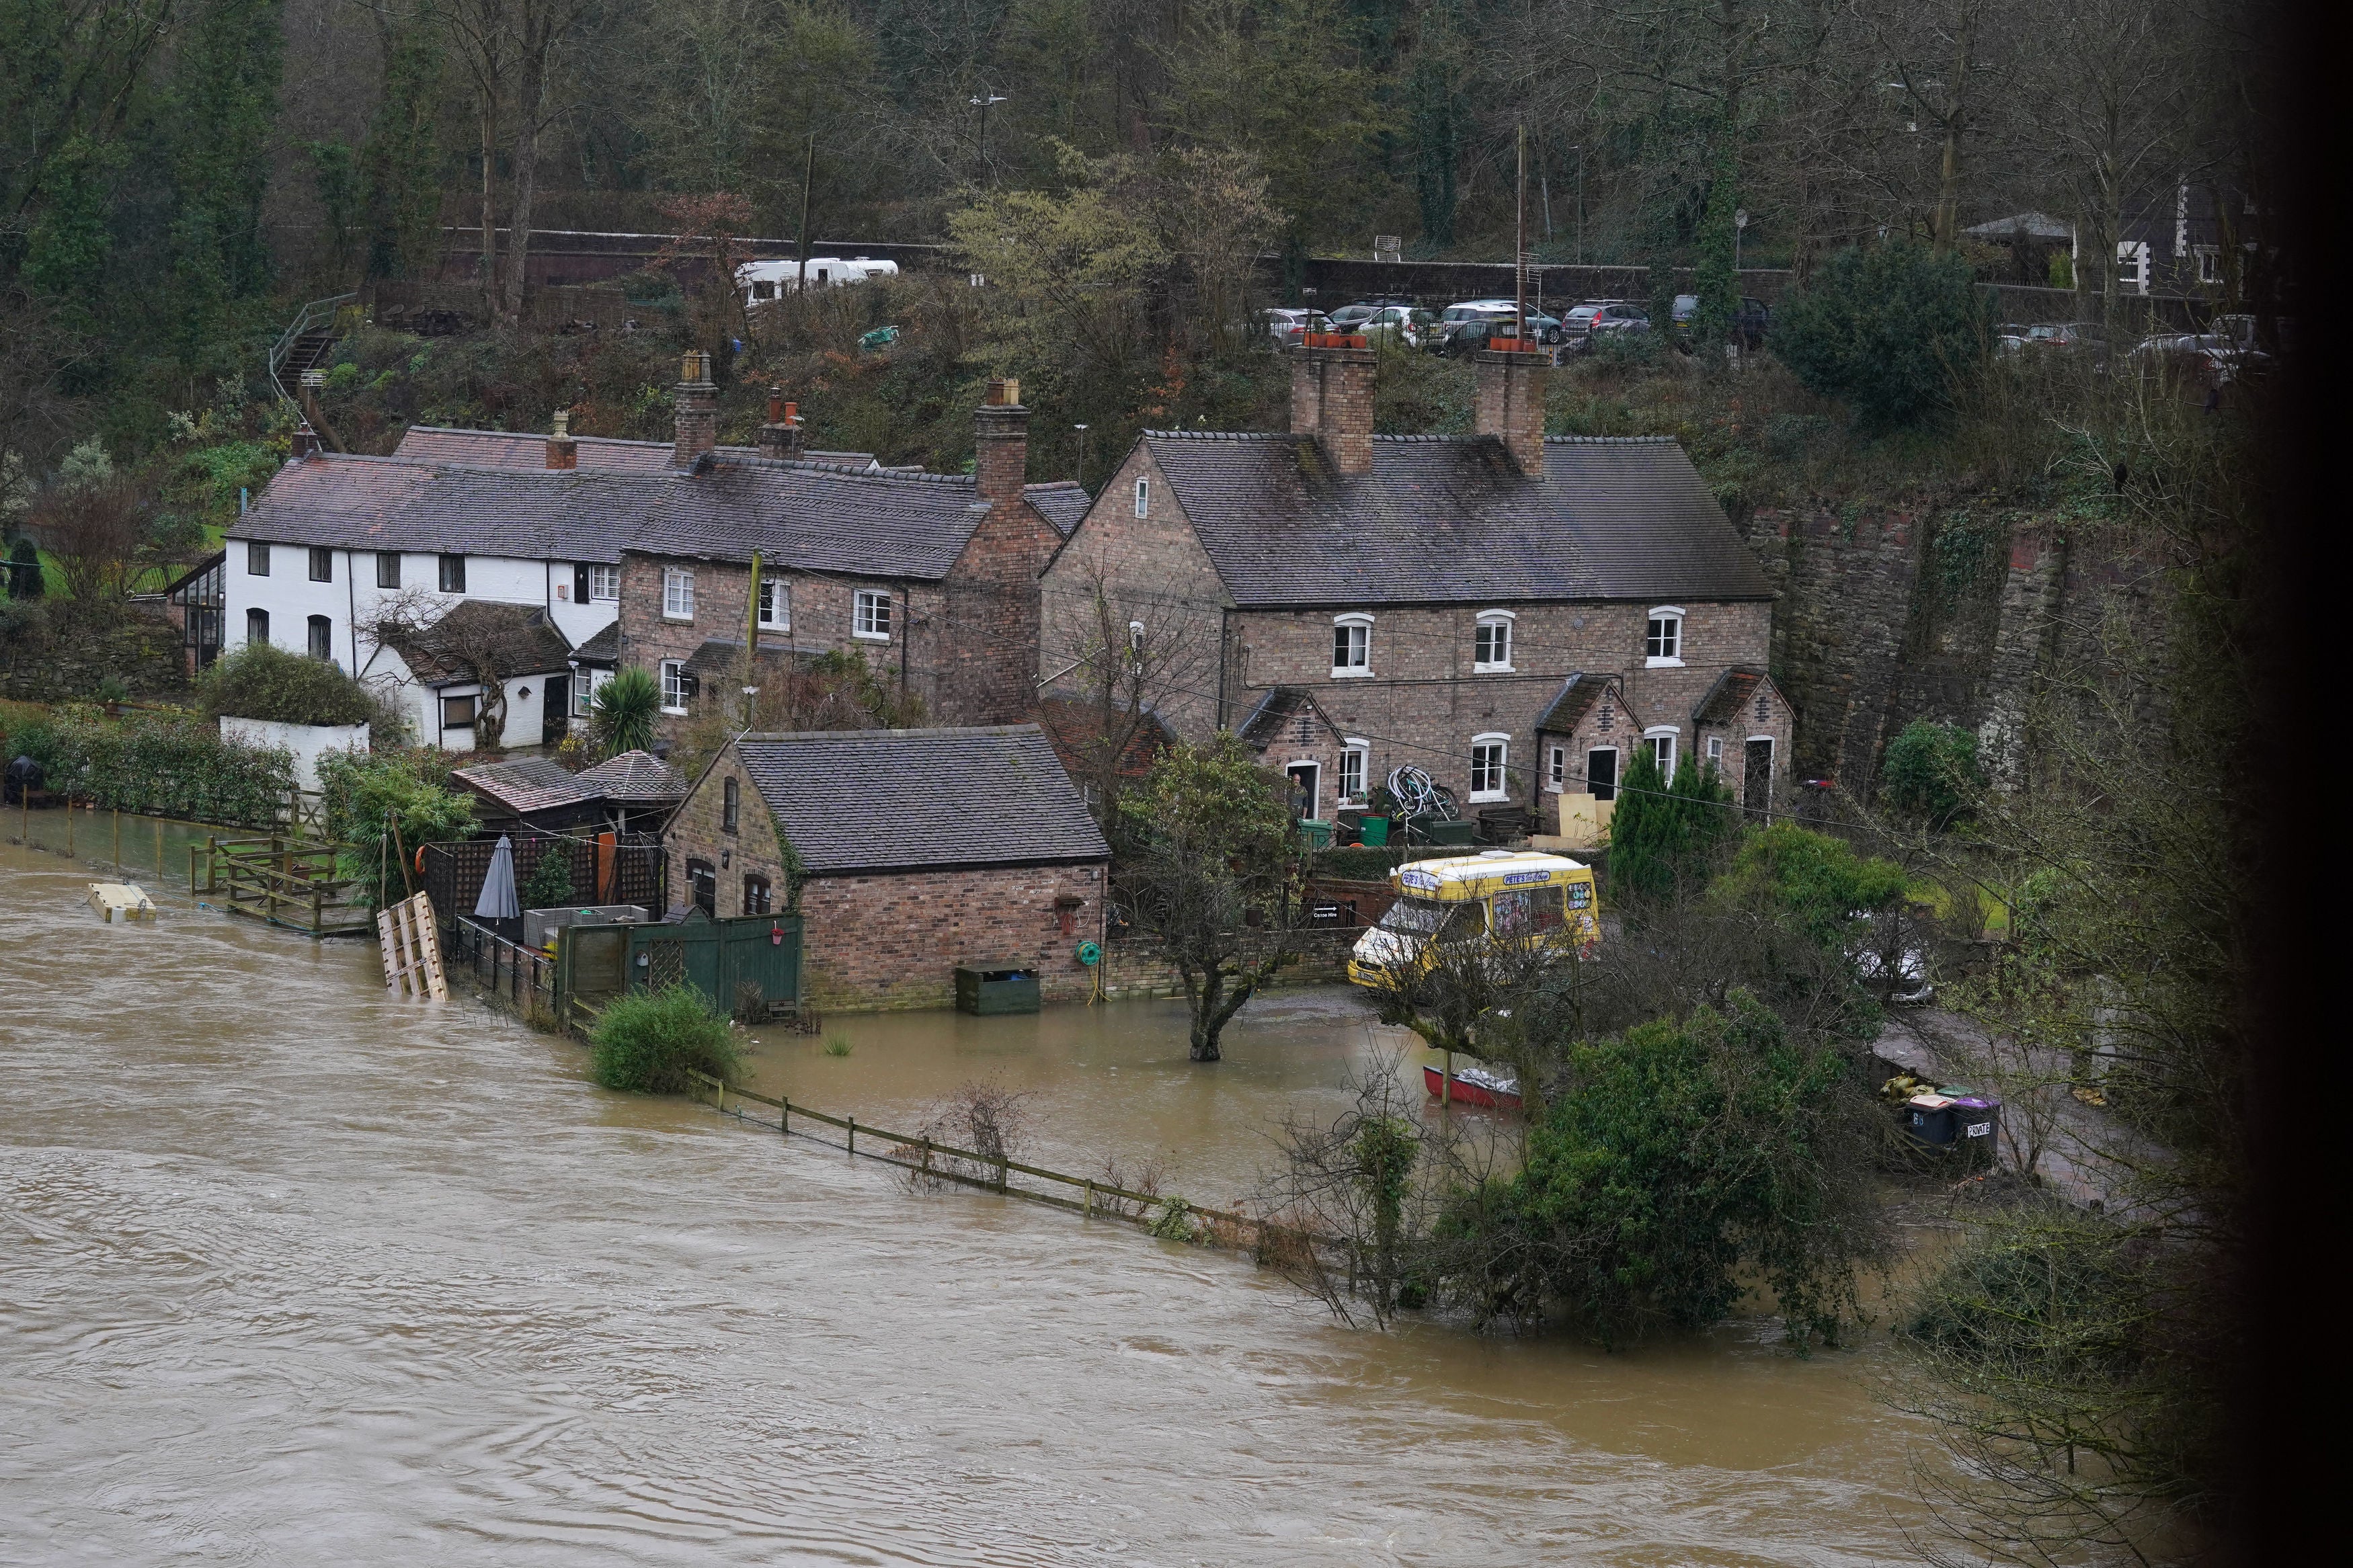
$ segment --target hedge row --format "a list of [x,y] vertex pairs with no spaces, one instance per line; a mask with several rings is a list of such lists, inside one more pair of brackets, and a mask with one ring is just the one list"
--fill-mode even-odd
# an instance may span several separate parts
[[105,807],[250,827],[272,827],[280,822],[295,786],[292,755],[283,748],[262,748],[223,740],[213,725],[198,721],[136,720],[121,723],[52,718],[22,724],[7,736],[7,756],[27,755],[41,765],[49,789]]

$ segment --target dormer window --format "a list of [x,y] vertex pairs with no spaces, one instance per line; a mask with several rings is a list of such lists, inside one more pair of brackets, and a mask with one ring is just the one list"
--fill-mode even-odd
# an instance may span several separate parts
[[1369,678],[1373,673],[1369,667],[1369,641],[1374,619],[1369,614],[1354,613],[1334,617],[1332,678]]
[[1683,666],[1683,639],[1684,610],[1672,606],[1659,606],[1649,610],[1646,629],[1646,668],[1678,668]]
[[1480,673],[1507,673],[1512,671],[1512,642],[1514,616],[1512,612],[1498,610],[1480,613],[1474,631],[1474,671]]

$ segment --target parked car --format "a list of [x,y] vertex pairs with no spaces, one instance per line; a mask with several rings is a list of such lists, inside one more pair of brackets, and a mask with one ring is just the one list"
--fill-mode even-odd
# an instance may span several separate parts
[[2135,370],[2178,376],[2217,390],[2240,380],[2259,377],[2269,370],[2273,356],[2260,349],[2243,348],[2232,337],[2222,333],[2158,334],[2146,339],[2125,356],[2125,363]]
[[1319,311],[1305,309],[1271,308],[1261,311],[1261,317],[1271,340],[1279,346],[1296,346],[1307,333],[1322,333],[1338,331],[1331,319]]
[[1611,302],[1604,305],[1588,318],[1585,325],[1583,336],[1587,344],[1602,336],[1650,331],[1651,325],[1648,312],[1641,307],[1621,302]]
[[1363,319],[1353,328],[1338,329],[1361,332],[1370,338],[1377,336],[1393,336],[1405,346],[1419,348],[1435,333],[1439,325],[1439,315],[1428,310],[1408,305],[1389,305]]
[[1390,295],[1371,297],[1340,308],[1329,313],[1334,331],[1344,332],[1356,332],[1364,330],[1362,324],[1385,310],[1396,308],[1413,309],[1416,302],[1409,296]]
[[[1769,326],[1770,308],[1761,300],[1745,296],[1740,299],[1733,324],[1733,331],[1745,348],[1755,348],[1761,343]],[[1672,304],[1673,324],[1679,335],[1687,335],[1697,313],[1698,298],[1695,294],[1675,295]]]
[[[1509,319],[1517,302],[1510,299],[1494,298],[1459,302],[1447,308],[1446,319],[1456,319],[1458,312],[1464,316],[1484,314]],[[1560,342],[1564,329],[1560,319],[1531,306],[1526,315],[1531,335],[1540,342],[1548,343]]]

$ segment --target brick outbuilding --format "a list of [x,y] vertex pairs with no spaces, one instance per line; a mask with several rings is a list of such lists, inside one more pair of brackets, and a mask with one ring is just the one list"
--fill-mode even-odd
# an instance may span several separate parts
[[820,1010],[947,1006],[956,964],[973,962],[1037,969],[1048,1000],[1080,999],[1092,984],[1077,946],[1103,937],[1110,848],[1041,728],[1034,726],[749,734],[727,745],[689,793],[665,837],[675,888],[712,915],[762,914],[797,905],[805,918],[807,994]]

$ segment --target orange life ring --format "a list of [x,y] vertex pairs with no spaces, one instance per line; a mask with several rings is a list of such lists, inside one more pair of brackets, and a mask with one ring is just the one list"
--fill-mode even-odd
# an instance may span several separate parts
[[416,874],[421,877],[424,870],[424,863],[425,847],[421,846],[414,856]]

